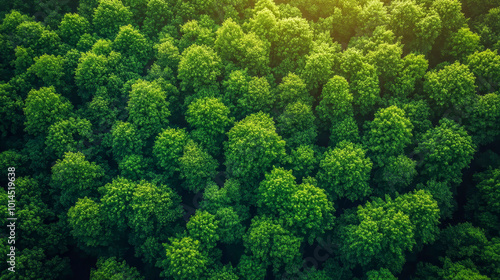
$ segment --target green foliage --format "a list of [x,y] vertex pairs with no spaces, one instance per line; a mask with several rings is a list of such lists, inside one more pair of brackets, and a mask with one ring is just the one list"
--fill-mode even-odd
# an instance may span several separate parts
[[394,200],[386,197],[386,202],[379,199],[358,207],[355,224],[346,225],[341,234],[345,239],[344,243],[340,249],[347,263],[357,263],[363,266],[376,265],[386,267],[392,272],[400,272],[405,261],[405,251],[411,250],[415,244],[427,243],[433,240],[438,230],[439,210],[431,195],[422,190],[412,193],[402,195]]
[[85,119],[78,119],[70,118],[67,120],[63,120],[53,124],[49,127],[46,142],[47,147],[55,153],[56,157],[61,158],[65,152],[76,152],[78,151],[83,152],[88,144],[92,137],[92,132],[91,123]]
[[480,194],[486,203],[488,209],[492,212],[496,213],[500,213],[500,202],[499,204],[500,190],[499,188],[500,184],[500,169],[495,169],[493,170],[489,170],[483,173],[476,174],[476,177],[479,182],[477,185],[478,191],[479,189]]
[[145,37],[137,30],[130,24],[126,26],[121,26],[117,35],[112,44],[112,48],[116,51],[127,57],[132,58],[137,62],[137,68],[141,69],[147,62],[149,55],[150,49],[150,45]]
[[258,260],[268,265],[272,264],[275,271],[286,264],[290,264],[296,260],[300,255],[299,248],[300,248],[301,238],[295,236],[281,226],[270,218],[257,216],[253,219],[249,229],[244,237],[244,243],[247,251],[253,255]]
[[110,238],[110,231],[107,230],[107,220],[101,204],[95,202],[91,199],[86,197],[78,199],[75,205],[68,210],[68,222],[71,229],[71,234],[81,243],[88,247],[109,246]]
[[333,149],[326,151],[320,163],[320,168],[317,177],[319,184],[337,199],[345,197],[352,201],[361,200],[365,197],[371,194],[372,190],[369,184],[370,173],[373,165],[370,159],[366,157],[364,149],[359,145],[348,142],[341,142]]
[[278,86],[278,99],[277,104],[278,108],[283,109],[289,104],[300,100],[303,104],[312,104],[312,98],[307,91],[305,81],[297,75],[293,73],[289,73],[288,75],[283,78],[281,82]]
[[[326,280],[385,279],[500,279],[499,165],[500,113],[500,9],[496,0],[287,0],[84,0],[76,1],[3,0],[0,11],[0,165],[4,190],[0,191],[0,204],[11,206],[15,200],[16,243],[3,232],[0,254],[7,255],[15,244],[16,273],[9,273],[7,261],[2,263],[0,279],[70,279],[90,273],[90,279],[121,279],[254,280],[286,278]],[[3,211],[4,221],[10,212]]]
[[449,108],[455,106],[459,108],[462,108],[474,101],[475,95],[475,78],[467,66],[456,62],[454,64],[446,66],[441,70],[428,72],[425,77],[424,91],[428,97],[433,103],[441,108]]
[[59,201],[63,207],[68,208],[76,202],[78,198],[82,198],[87,196],[92,197],[100,184],[100,181],[104,175],[104,170],[99,165],[87,161],[82,153],[67,152],[62,159],[57,160],[56,164],[52,167],[51,186],[60,193]]
[[266,273],[266,269],[267,265],[258,259],[256,257],[247,255],[243,255],[240,260],[238,264],[238,268],[239,274],[242,277],[246,277],[246,279],[253,280],[263,279],[265,277]]
[[168,118],[171,114],[169,110],[166,92],[162,89],[160,85],[154,82],[150,82],[139,80],[132,85],[126,109],[129,113],[128,120],[137,127],[139,136],[140,135],[144,140],[158,133],[168,125]]
[[409,119],[405,117],[405,112],[397,107],[395,105],[387,108],[381,109],[376,112],[374,120],[369,123],[364,142],[369,149],[370,153],[375,163],[379,166],[384,166],[385,161],[389,160],[393,156],[397,156],[403,153],[406,146],[411,143],[412,133],[411,134],[413,127]]
[[93,94],[97,91],[99,87],[104,86],[107,81],[108,81],[109,65],[108,59],[103,55],[99,55],[92,52],[86,52],[88,53],[83,53],[79,59],[78,65],[75,71],[75,80],[76,84],[79,88],[79,94],[84,100],[89,100]]
[[304,178],[311,175],[317,169],[319,165],[319,161],[317,155],[317,151],[315,151],[314,147],[310,145],[301,145],[291,151],[286,160],[292,171],[294,175],[298,178]]
[[180,178],[185,180],[184,187],[190,191],[197,192],[203,189],[206,181],[211,179],[215,176],[218,165],[217,161],[195,142],[189,140],[184,147],[184,151],[182,157],[179,158],[180,174]]
[[497,51],[492,51],[489,49],[484,50],[486,51],[480,52],[476,52],[470,55],[467,59],[467,64],[472,72],[476,77],[476,84],[480,93],[489,93],[496,90],[500,89],[500,57],[497,53]]
[[126,279],[135,279],[140,280],[144,279],[137,270],[136,268],[130,266],[124,261],[119,261],[114,257],[104,259],[106,258],[99,258],[97,262],[97,267],[94,271],[92,268],[90,278],[92,280],[102,280],[107,279],[111,280]]
[[28,93],[23,110],[26,117],[25,130],[32,135],[41,135],[45,134],[51,125],[69,116],[73,107],[72,104],[56,93],[54,87],[44,87],[37,90],[32,90]]
[[228,170],[233,176],[244,179],[252,179],[261,177],[273,164],[279,162],[285,155],[285,143],[275,131],[274,122],[267,114],[261,113],[257,113],[248,116],[243,120],[236,123],[227,134],[229,139],[225,147],[226,160],[225,164]]
[[52,85],[57,86],[61,84],[61,79],[64,74],[63,70],[63,66],[65,62],[61,56],[48,55],[46,54],[39,57],[34,58],[35,63],[28,69],[28,72],[35,74],[38,78],[42,80],[44,85],[50,86]]
[[172,12],[169,6],[169,2],[164,0],[151,0],[147,2],[146,13],[143,24],[143,32],[151,38],[156,37],[161,30],[168,22],[172,16]]
[[222,142],[224,138],[224,134],[229,126],[234,121],[233,118],[229,117],[230,111],[218,98],[205,97],[195,100],[189,104],[186,114],[186,120],[189,124],[194,129],[191,133],[192,138],[198,142],[207,149],[207,151],[213,155],[217,155],[219,151]]
[[90,25],[88,20],[84,17],[78,14],[70,13],[64,14],[64,16],[59,25],[58,32],[59,35],[64,42],[72,46],[76,46],[81,36],[85,34],[90,32]]
[[186,226],[189,233],[189,236],[201,242],[201,247],[211,249],[217,244],[215,243],[221,238],[217,233],[219,223],[215,216],[205,211],[197,211],[193,218],[192,216]]
[[166,259],[161,263],[165,274],[174,279],[198,279],[205,271],[207,267],[207,263],[209,262],[208,258],[203,252],[199,241],[190,237],[186,237],[179,239],[171,239],[170,244],[164,244],[166,248]]
[[195,44],[190,46],[185,50],[182,53],[178,68],[178,77],[181,81],[181,86],[182,90],[187,90],[191,89],[197,91],[203,87],[215,84],[218,77],[221,73],[221,60],[217,53],[210,47],[203,45],[199,46]]
[[156,138],[153,149],[153,154],[156,160],[156,165],[166,172],[165,176],[173,176],[174,172],[180,171],[180,164],[179,160],[183,153],[184,147],[188,140],[188,136],[184,130],[180,129],[169,128],[162,131]]
[[414,151],[421,156],[422,162],[420,165],[419,173],[427,178],[450,183],[461,183],[461,170],[467,167],[472,159],[475,148],[471,138],[464,129],[454,122],[448,119],[442,119],[438,126],[429,130],[422,136],[422,140]]
[[278,132],[285,140],[289,147],[296,147],[302,145],[307,145],[314,144],[318,133],[315,123],[315,117],[312,108],[308,105],[302,104],[301,101],[287,105],[283,113],[278,118],[277,128]]
[[381,268],[380,270],[372,270],[367,273],[366,278],[368,280],[395,280],[397,279],[389,270],[385,268]]
[[321,120],[329,124],[333,123],[342,117],[348,116],[353,114],[352,109],[352,102],[353,98],[351,93],[349,91],[349,85],[347,81],[342,77],[338,76],[333,76],[323,88],[321,95],[321,101],[316,109]]
[[[0,84],[0,117],[3,121],[0,125],[0,131],[3,138],[9,133],[14,133],[22,128],[24,122],[25,116],[23,113],[23,108],[25,104],[20,96],[14,91],[13,87],[8,84]],[[33,96],[30,102],[31,110],[27,111],[34,111],[39,105],[33,103],[40,103],[35,101]],[[32,120],[38,122],[36,118],[35,112],[30,113]]]
[[358,126],[353,116],[345,116],[333,123],[331,127],[330,144],[333,148],[334,147],[343,141],[353,142],[354,143],[359,142],[360,139]]
[[498,123],[500,115],[500,99],[497,93],[490,93],[479,97],[478,102],[474,104],[470,117],[466,119],[466,128],[471,133],[474,143],[481,145],[492,143],[500,133],[498,128],[500,127]]
[[445,48],[442,53],[456,59],[463,61],[470,55],[477,51],[481,51],[480,40],[480,36],[472,31],[468,28],[461,28],[456,32],[452,33],[447,42]]
[[143,146],[143,143],[137,132],[136,128],[132,124],[125,122],[117,122],[113,127],[111,131],[112,141],[111,145],[114,158],[118,161],[129,155],[140,154],[141,150]]
[[231,207],[222,207],[217,210],[215,217],[219,224],[217,231],[220,238],[220,242],[228,244],[232,244],[240,241],[245,231],[245,229],[242,223],[242,219],[235,210]]
[[95,11],[94,9],[92,22],[94,26],[94,29],[98,35],[108,39],[113,39],[119,31],[120,27],[131,23],[132,17],[133,16],[129,8],[123,5],[122,1],[116,0],[100,0],[98,5]]

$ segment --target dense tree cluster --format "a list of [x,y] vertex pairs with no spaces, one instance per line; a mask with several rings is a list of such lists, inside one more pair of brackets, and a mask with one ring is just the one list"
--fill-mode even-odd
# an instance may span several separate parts
[[[7,270],[9,264],[2,260],[0,279],[137,279],[214,280],[313,279],[320,280],[431,279],[500,279],[500,3],[496,0],[185,0],[90,0],[68,1],[17,0],[0,2],[0,12],[0,204],[6,208],[9,200],[16,200],[16,273]],[[0,234],[3,257],[11,251],[6,230]],[[8,168],[15,167],[16,180],[9,183]],[[14,183],[15,195],[7,189]]]

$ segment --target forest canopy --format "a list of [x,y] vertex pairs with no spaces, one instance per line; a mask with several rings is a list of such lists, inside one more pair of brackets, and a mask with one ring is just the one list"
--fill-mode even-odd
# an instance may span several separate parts
[[494,0],[16,0],[0,0],[0,197],[3,222],[15,216],[15,228],[1,232],[1,280],[76,279],[270,280],[275,279],[344,280],[408,279],[417,280],[500,280],[500,1]]

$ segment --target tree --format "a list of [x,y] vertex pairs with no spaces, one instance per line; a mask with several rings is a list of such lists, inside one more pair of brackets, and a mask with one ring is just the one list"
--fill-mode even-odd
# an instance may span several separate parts
[[188,141],[184,147],[184,151],[182,157],[179,158],[180,174],[180,178],[185,180],[183,185],[187,189],[193,192],[201,191],[205,186],[205,182],[211,179],[215,176],[218,165],[217,161],[194,141]]
[[179,158],[182,156],[184,147],[188,140],[188,137],[186,133],[183,129],[178,129],[170,128],[162,131],[156,138],[155,143],[153,149],[153,154],[156,160],[156,165],[166,172],[165,176],[169,177],[173,176],[175,172],[180,171],[180,167]]
[[416,188],[417,190],[422,189],[431,194],[438,204],[440,211],[440,217],[443,219],[451,218],[453,213],[457,207],[457,202],[453,199],[453,195],[452,188],[450,184],[445,182],[437,182],[433,180],[429,180],[425,185],[423,184],[418,184]]
[[58,158],[62,157],[65,152],[83,152],[87,147],[88,143],[92,137],[92,132],[91,123],[85,119],[78,119],[70,118],[67,120],[63,120],[53,124],[49,128],[47,137],[45,142],[48,148],[53,151]]
[[496,213],[500,213],[500,204],[498,199],[500,196],[500,191],[498,187],[500,184],[500,169],[491,169],[483,173],[479,173],[475,175],[475,179],[480,182],[476,186],[480,193],[482,198],[486,203],[487,207],[491,212]]
[[467,57],[477,51],[481,50],[480,40],[480,36],[472,31],[468,28],[462,27],[457,32],[453,32],[450,36],[445,44],[445,48],[442,52],[443,55],[449,56],[453,58],[461,61],[465,61]]
[[449,108],[453,106],[460,108],[462,108],[473,101],[475,97],[475,78],[473,74],[466,65],[455,62],[453,65],[445,66],[442,70],[429,72],[425,75],[424,92],[433,103],[440,108]]
[[98,7],[94,10],[92,22],[94,26],[94,30],[96,31],[98,35],[108,39],[113,39],[118,32],[120,27],[131,23],[133,16],[128,7],[125,7],[121,1],[115,0],[100,0]]
[[173,15],[171,10],[169,6],[169,2],[164,0],[153,0],[147,2],[147,6],[144,20],[143,25],[143,30],[144,34],[145,34],[151,38],[156,38],[158,34],[161,30],[171,19]]
[[422,140],[414,151],[421,156],[422,163],[420,164],[419,173],[429,179],[452,183],[461,183],[461,170],[467,167],[472,159],[475,148],[471,138],[464,129],[454,122],[445,118],[440,120],[439,125],[429,130],[422,136]]
[[272,65],[279,66],[275,71],[279,71],[282,76],[284,76],[290,72],[295,70],[296,66],[294,65],[303,55],[307,54],[310,50],[313,37],[313,34],[307,21],[302,18],[294,17],[296,18],[289,18],[278,20],[276,27],[276,33],[280,34],[279,39],[273,42],[271,46],[271,54],[273,54],[271,59]]
[[223,269],[216,269],[211,273],[210,274],[210,278],[207,279],[211,280],[215,280],[219,279],[224,280],[236,280],[240,279],[237,274],[235,274],[234,270],[231,265],[227,265],[223,267],[221,268]]
[[384,162],[392,156],[397,156],[403,153],[407,145],[411,143],[412,133],[411,134],[413,127],[409,119],[405,117],[405,112],[397,107],[395,105],[387,108],[381,109],[375,113],[375,118],[368,126],[368,130],[366,134],[365,142],[370,152],[375,163],[379,166],[384,166]]
[[342,237],[344,241],[340,249],[343,254],[343,261],[347,264],[357,263],[364,267],[370,267],[370,264],[374,263],[379,267],[387,267],[393,272],[398,272],[401,270],[405,260],[404,251],[412,249],[415,243],[414,236],[415,227],[412,223],[407,215],[401,211],[393,208],[390,201],[385,203],[379,199],[373,202],[369,202],[364,206],[359,206],[357,211],[355,224],[347,225],[342,231]]
[[296,148],[292,149],[287,156],[287,161],[288,165],[293,172],[294,176],[298,178],[304,178],[313,174],[318,168],[319,164],[318,155],[317,156],[318,151],[311,145],[301,145]]
[[157,83],[139,80],[133,84],[129,95],[129,99],[126,108],[129,114],[128,120],[138,128],[138,132],[142,139],[146,139],[160,132],[169,123],[167,118],[171,115],[168,106],[166,92]]
[[321,120],[327,124],[331,124],[342,117],[348,116],[353,114],[352,109],[352,105],[353,97],[349,90],[349,85],[347,81],[342,77],[338,76],[333,76],[323,88],[321,95],[321,100],[319,104],[316,109]]
[[111,131],[111,135],[112,139],[111,145],[114,158],[116,161],[120,161],[124,158],[130,155],[140,154],[142,149],[144,145],[143,140],[138,136],[137,129],[130,123],[117,121]]
[[192,138],[202,145],[211,155],[218,155],[220,151],[220,147],[223,141],[225,132],[229,126],[235,120],[229,116],[230,112],[228,108],[217,98],[206,97],[195,100],[189,104],[186,114],[186,120],[193,129],[191,133]]
[[219,241],[220,237],[217,232],[218,231],[219,223],[215,216],[205,211],[196,211],[195,215],[191,217],[186,226],[189,233],[189,236],[201,242],[201,247],[205,249],[213,249],[216,245],[217,241]]
[[378,270],[371,270],[365,275],[367,276],[366,279],[369,280],[395,280],[397,279],[389,270],[385,268],[382,268]]
[[293,232],[307,237],[309,244],[312,244],[314,239],[333,227],[333,213],[335,210],[332,203],[327,198],[327,196],[324,190],[308,183],[304,183],[299,185],[297,190],[290,198],[288,206],[289,211],[286,211],[283,218],[287,227],[291,228]]
[[350,142],[355,143],[359,142],[360,138],[359,133],[359,129],[354,116],[345,116],[340,119],[335,121],[332,125],[331,128],[330,141],[330,145],[333,147],[342,142],[342,141],[346,141]]
[[132,208],[131,203],[135,189],[137,184],[128,179],[121,177],[113,178],[113,181],[103,186],[99,191],[102,196],[100,200],[102,204],[102,210],[109,219],[110,227],[116,227],[117,232],[126,232],[129,223],[128,220],[132,215]]
[[104,171],[101,166],[87,161],[82,153],[78,152],[78,153],[67,152],[62,159],[57,160],[56,164],[52,167],[51,186],[60,194],[57,196],[60,203],[66,209],[75,204],[78,198],[86,197],[95,197],[96,195],[97,188],[100,184],[101,180],[104,175]]
[[109,68],[109,63],[107,57],[103,55],[98,55],[92,52],[88,52],[81,55],[79,59],[78,65],[75,71],[75,82],[79,89],[79,95],[85,100],[89,100],[93,94],[97,91],[99,87],[104,86],[108,80]]
[[75,205],[68,210],[68,222],[71,229],[71,233],[78,241],[84,249],[87,247],[105,247],[110,246],[110,242],[112,242],[112,236],[109,230],[107,216],[104,212],[101,204],[95,202],[91,199],[87,197],[79,198]]
[[392,194],[396,192],[402,193],[412,182],[414,178],[417,174],[416,167],[417,163],[413,160],[402,154],[401,155],[388,157],[387,159],[384,159],[384,166],[376,172],[374,176],[379,183],[379,188],[377,188],[377,191],[380,195],[385,194]]
[[302,239],[292,234],[270,218],[257,216],[253,219],[249,229],[244,237],[244,244],[247,252],[252,254],[256,259],[267,265],[273,264],[273,270],[276,272],[282,267],[288,264],[292,264],[300,255],[299,249]]
[[245,277],[250,280],[256,280],[265,278],[267,265],[254,256],[243,254],[238,265],[238,272],[241,277]]
[[96,269],[91,269],[90,275],[90,279],[92,280],[111,279],[109,280],[128,279],[135,279],[140,280],[144,279],[135,267],[131,267],[124,261],[119,261],[114,257],[109,258],[99,258],[96,265]]
[[34,58],[35,63],[28,69],[29,72],[35,74],[38,78],[42,80],[45,86],[56,86],[59,88],[62,83],[61,77],[62,78],[64,74],[63,70],[63,66],[65,62],[61,56],[57,56],[44,54],[42,56]]
[[36,135],[45,134],[50,126],[56,122],[64,119],[68,117],[72,110],[72,104],[56,93],[54,87],[43,87],[38,90],[32,90],[28,93],[23,110],[26,117],[25,129],[29,134]]
[[129,226],[133,229],[135,234],[142,242],[150,236],[156,237],[159,241],[173,231],[172,224],[182,216],[182,210],[180,204],[180,197],[171,189],[164,185],[158,185],[142,180],[135,187],[130,203],[131,212],[128,218]]
[[88,20],[84,17],[82,13],[78,14],[72,13],[68,13],[64,15],[64,16],[59,25],[58,32],[59,36],[61,37],[62,41],[72,46],[76,46],[82,35],[86,33],[90,33],[90,25]]
[[[20,95],[15,92],[12,86],[8,84],[2,84],[0,87],[0,118],[5,121],[0,124],[0,128],[1,136],[4,137],[9,133],[14,133],[23,127],[25,116],[23,113],[24,102]],[[34,107],[34,104],[30,105]]]
[[217,79],[221,72],[221,59],[215,51],[209,47],[202,45],[200,46],[196,45],[192,45],[183,51],[179,64],[178,77],[181,81],[180,83],[182,90],[191,90],[199,91],[202,87],[216,84]]
[[215,218],[220,223],[217,229],[217,233],[220,238],[220,242],[227,244],[232,244],[240,242],[245,231],[245,227],[242,223],[243,221],[239,214],[231,207],[222,207],[217,210],[215,214]]
[[428,11],[421,5],[415,1],[393,1],[388,9],[391,15],[389,25],[394,32],[396,36],[402,36],[403,38],[402,43],[411,50],[427,53],[431,51],[436,40],[441,33],[442,27],[444,25],[443,20],[439,13],[432,9]]
[[370,159],[366,157],[364,149],[359,145],[348,142],[341,142],[333,149],[326,151],[320,163],[320,169],[317,176],[318,181],[321,185],[326,190],[337,199],[345,197],[352,201],[361,200],[365,197],[371,194],[372,190],[369,185],[369,180],[372,167],[372,163]]
[[308,85],[308,89],[316,90],[326,84],[333,75],[333,69],[336,64],[338,60],[339,45],[335,45],[321,42],[313,42],[312,49],[309,54],[305,56],[305,65],[301,73],[301,77],[306,81]]
[[442,33],[445,38],[452,32],[454,32],[461,28],[466,22],[465,16],[462,12],[462,5],[460,1],[454,0],[439,0],[433,2],[431,6],[438,14],[441,19],[443,28]]
[[401,44],[396,44],[380,43],[375,49],[368,52],[366,56],[367,62],[375,67],[377,74],[379,77],[380,82],[383,87],[386,87],[386,83],[393,80],[402,69],[403,67],[403,62],[401,58],[403,51]]
[[342,53],[342,57],[340,59],[340,71],[349,83],[349,87],[353,97],[353,104],[356,112],[365,115],[373,110],[374,106],[379,102],[380,96],[380,89],[378,76],[375,67],[367,63],[361,51],[351,48],[349,48]]
[[183,34],[180,40],[178,45],[181,50],[185,49],[191,45],[195,44],[200,46],[202,45],[206,46],[213,47],[215,36],[213,29],[212,31],[214,22],[209,18],[205,17],[199,20],[190,20],[185,23],[181,26],[180,31]]
[[238,178],[242,178],[249,182],[262,176],[273,164],[281,160],[285,155],[285,143],[275,131],[274,122],[268,115],[260,112],[260,113],[250,115],[235,124],[228,133],[228,141],[225,147],[225,153],[226,159],[225,164],[230,174]]
[[31,47],[35,51],[35,55],[39,56],[45,54],[55,54],[58,50],[60,46],[60,38],[57,33],[48,29],[43,25],[39,22],[29,21],[24,21],[17,26],[15,30],[15,37],[17,41],[17,44],[26,47]]
[[279,134],[285,139],[288,146],[291,147],[296,147],[302,145],[308,145],[316,143],[317,131],[315,123],[315,117],[312,108],[308,105],[302,104],[301,101],[287,105],[284,112],[278,118],[277,129]]
[[178,230],[175,223],[182,217],[183,212],[180,203],[181,199],[173,190],[166,186],[161,184],[157,185],[144,180],[138,182],[134,190],[130,204],[130,215],[127,220],[128,224],[132,231],[129,237],[129,244],[135,247],[135,257],[142,257],[143,262],[153,266],[163,255],[161,241],[175,234]]
[[440,212],[437,203],[429,192],[423,190],[419,190],[396,197],[393,206],[407,215],[412,223],[415,227],[414,237],[415,239],[417,248],[421,249],[423,245],[431,243],[435,240],[439,232],[438,223],[439,225]]
[[165,276],[169,276],[175,279],[197,279],[204,273],[207,268],[208,261],[208,256],[205,255],[201,247],[200,241],[197,240],[190,237],[179,238],[171,239],[169,245],[168,243],[164,244],[166,251],[166,259],[161,263]]
[[259,112],[269,113],[272,110],[275,99],[273,92],[271,90],[269,83],[265,77],[252,77],[248,82],[248,87],[247,91],[244,91],[242,96],[237,100],[237,108],[243,116]]
[[292,175],[292,171],[286,170],[282,168],[274,168],[271,172],[266,174],[264,180],[259,185],[257,191],[257,205],[260,207],[264,207],[264,210],[273,212],[278,214],[278,216],[284,216],[290,207],[286,207],[292,195],[296,193],[298,189],[298,187],[295,181],[295,177]]
[[288,104],[300,101],[304,104],[312,104],[313,98],[314,97],[310,96],[307,90],[307,86],[303,79],[299,76],[293,73],[289,73],[288,75],[283,78],[281,82],[278,86],[278,94],[277,107],[280,109],[284,109]]
[[391,93],[391,95],[402,98],[406,98],[413,93],[423,78],[429,66],[429,62],[427,60],[424,55],[418,55],[411,53],[402,58],[402,69],[396,74],[397,76],[392,80],[386,81],[385,86]]
[[500,133],[498,129],[499,125],[498,123],[500,115],[500,99],[497,93],[490,93],[479,97],[478,102],[473,107],[469,117],[465,121],[465,126],[470,133],[475,144],[480,145],[486,145],[493,142]]
[[147,62],[151,51],[150,52],[151,47],[145,36],[129,24],[125,26],[121,26],[117,35],[112,44],[112,48],[126,57],[134,61],[137,67],[138,72],[142,72],[142,69]]
[[467,64],[472,72],[476,77],[476,83],[478,92],[483,94],[490,93],[500,88],[500,57],[497,53],[497,51],[491,51],[489,48],[484,51],[480,52],[476,52],[472,54],[467,57]]

